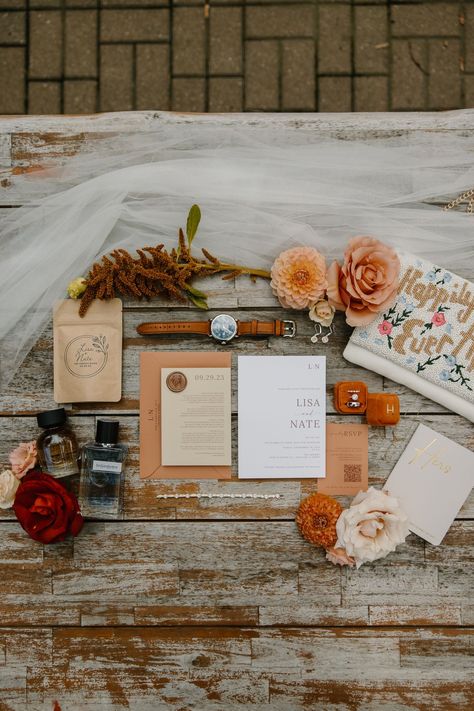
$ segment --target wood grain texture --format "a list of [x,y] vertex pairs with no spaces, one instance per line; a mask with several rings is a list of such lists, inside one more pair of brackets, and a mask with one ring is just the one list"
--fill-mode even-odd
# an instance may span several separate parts
[[[472,552],[474,537],[474,495],[467,500],[441,546],[434,547],[413,535],[389,557],[355,571],[329,565],[322,552],[300,538],[293,518],[300,500],[316,488],[316,480],[238,481],[235,468],[231,481],[145,481],[139,479],[139,355],[141,351],[221,349],[209,340],[139,338],[135,327],[143,320],[202,319],[202,314],[158,300],[150,304],[124,303],[123,397],[120,403],[65,405],[81,445],[92,438],[98,415],[119,415],[122,437],[131,447],[126,469],[125,507],[122,521],[87,521],[79,538],[47,547],[28,539],[10,511],[0,511],[0,711],[53,711],[83,711],[135,709],[139,711],[212,711],[257,709],[263,711],[469,711],[474,707],[473,672],[474,578]],[[474,111],[427,114],[174,115],[155,111],[80,117],[7,117],[0,120],[0,217],[21,203],[8,187],[11,175],[64,163],[83,145],[85,135],[99,141],[112,135],[155,130],[168,123],[223,125],[292,126],[343,138],[451,131],[474,134]],[[397,428],[371,428],[369,442],[370,484],[383,484],[420,421],[473,450],[474,430],[472,424],[402,386],[343,361],[341,354],[351,331],[338,316],[332,342],[320,348],[310,343],[311,323],[299,313],[297,339],[241,339],[233,344],[233,440],[236,444],[236,357],[240,354],[326,354],[328,420],[341,421],[332,404],[332,387],[338,379],[364,379],[372,391],[398,392],[403,416]],[[0,463],[17,443],[37,436],[35,413],[55,406],[52,395],[52,330],[48,326],[7,390],[0,395]],[[225,309],[241,319],[296,318],[281,309],[265,283],[209,281],[211,316]],[[279,494],[277,499],[156,499],[158,494],[240,493]],[[474,265],[466,265],[464,276],[474,278]]]

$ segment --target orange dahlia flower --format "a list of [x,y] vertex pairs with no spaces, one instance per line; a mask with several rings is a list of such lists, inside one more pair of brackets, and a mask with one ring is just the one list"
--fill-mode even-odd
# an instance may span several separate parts
[[281,253],[275,261],[271,269],[271,286],[283,307],[301,310],[312,306],[323,296],[327,287],[325,258],[315,249],[311,247],[295,247]]
[[326,549],[333,547],[337,541],[336,524],[343,509],[341,505],[334,498],[321,494],[316,493],[311,495],[301,502],[296,517],[296,522],[303,537],[310,542],[320,546]]

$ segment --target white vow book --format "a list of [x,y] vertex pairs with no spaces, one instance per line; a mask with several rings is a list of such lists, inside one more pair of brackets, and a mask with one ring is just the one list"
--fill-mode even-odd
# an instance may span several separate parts
[[410,523],[410,530],[433,545],[440,544],[471,490],[474,483],[474,453],[422,424],[420,424],[385,484],[384,489],[398,498],[402,508],[407,515]]
[[238,361],[238,440],[239,478],[265,479],[280,478],[304,478],[325,477],[326,358],[322,356],[239,356]]

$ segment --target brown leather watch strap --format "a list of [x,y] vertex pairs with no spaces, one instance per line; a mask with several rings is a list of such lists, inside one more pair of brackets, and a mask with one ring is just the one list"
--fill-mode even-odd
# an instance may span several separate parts
[[257,336],[270,335],[279,336],[283,335],[284,327],[282,321],[278,320],[270,322],[261,322],[263,321],[251,320],[253,321],[246,322],[238,321],[238,330],[237,332],[239,336]]
[[210,321],[205,321],[201,322],[197,321],[182,322],[174,321],[172,322],[150,322],[140,324],[137,328],[137,332],[141,335],[181,334],[191,334],[210,335]]
[[[149,322],[140,324],[137,328],[137,332],[141,335],[153,335],[172,334],[211,335],[211,322],[187,321],[181,322],[174,321],[170,322]],[[277,320],[270,322],[264,322],[256,320],[246,322],[240,321],[237,322],[237,336],[285,336],[294,337],[296,330],[294,321],[283,321]]]

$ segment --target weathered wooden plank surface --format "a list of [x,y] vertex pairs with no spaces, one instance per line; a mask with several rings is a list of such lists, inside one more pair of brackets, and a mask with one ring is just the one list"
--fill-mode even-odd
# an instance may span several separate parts
[[322,552],[301,539],[294,521],[248,521],[87,522],[79,538],[49,548],[29,539],[14,522],[3,523],[0,544],[0,558],[2,565],[2,599],[0,603],[0,625],[17,626],[73,625],[94,626],[171,626],[181,624],[219,627],[236,625],[277,626],[458,626],[464,624],[472,613],[473,569],[465,562],[472,553],[474,538],[472,521],[456,522],[457,538],[444,544],[443,560],[431,560],[432,547],[413,535],[388,558],[356,571],[327,564]]
[[[202,313],[155,300],[152,305],[125,303],[123,395],[121,403],[66,406],[80,444],[92,439],[97,416],[114,413],[121,418],[123,439],[131,446],[126,473],[124,521],[87,521],[79,538],[48,547],[30,540],[8,512],[0,511],[0,709],[50,711],[56,701],[63,711],[107,709],[167,710],[252,709],[279,711],[448,711],[474,708],[472,679],[474,618],[472,548],[474,540],[474,495],[467,501],[441,546],[435,548],[413,535],[391,556],[357,571],[331,566],[320,551],[301,539],[293,519],[301,498],[315,489],[317,481],[240,482],[235,476],[228,482],[139,480],[139,384],[138,367],[140,351],[221,349],[210,340],[172,338],[158,340],[136,336],[136,325],[145,319],[203,319]],[[7,182],[11,174],[63,163],[83,145],[86,134],[98,141],[115,134],[153,130],[174,121],[182,124],[292,126],[343,138],[451,131],[474,134],[474,111],[431,114],[177,116],[153,111],[85,117],[8,117],[0,120],[0,211],[20,202],[11,200]],[[328,420],[341,421],[332,406],[332,388],[337,379],[364,379],[372,391],[397,391],[401,400],[402,420],[396,428],[370,428],[370,484],[382,485],[420,421],[473,450],[474,428],[470,423],[401,386],[345,362],[340,356],[351,331],[338,316],[335,335],[326,347],[311,345],[312,324],[303,315],[282,311],[265,283],[213,281],[206,285],[211,291],[209,316],[228,310],[240,319],[297,318],[297,339],[243,339],[233,344],[233,438],[236,443],[236,359],[239,354],[326,354]],[[0,396],[0,462],[6,463],[10,448],[37,435],[35,412],[52,407],[52,334],[49,326],[23,364],[9,390]],[[157,494],[242,493],[279,495],[271,499],[157,499]],[[466,265],[463,276],[474,278],[474,265]]]
[[[55,629],[49,638],[46,631],[35,631],[41,651],[25,648],[16,663],[17,677],[10,680],[10,700],[28,702],[28,709],[51,709],[53,699],[64,709],[100,708],[175,709],[227,708],[290,709],[412,709],[471,709],[473,700],[472,690],[466,683],[472,668],[472,631],[441,628],[434,630],[349,630],[221,628],[218,634],[207,628],[170,627],[166,628],[131,628]],[[12,630],[7,651],[32,634],[28,631]]]

